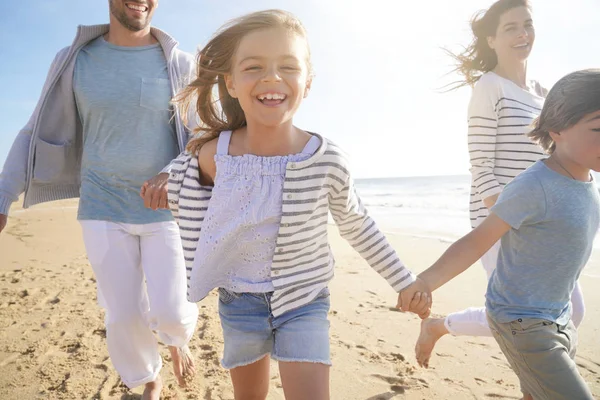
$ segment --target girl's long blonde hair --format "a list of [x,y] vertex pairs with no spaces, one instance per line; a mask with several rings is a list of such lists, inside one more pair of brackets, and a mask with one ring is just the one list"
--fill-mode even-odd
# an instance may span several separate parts
[[[198,52],[196,61],[197,65],[197,76],[186,88],[175,97],[174,102],[179,107],[186,125],[189,109],[195,104],[196,112],[200,120],[200,126],[195,129],[196,137],[190,140],[186,148],[189,153],[196,154],[204,144],[218,137],[221,131],[236,130],[246,125],[246,117],[237,99],[230,96],[226,86],[225,75],[231,73],[233,59],[242,38],[252,32],[265,29],[282,28],[298,35],[306,39],[306,31],[299,19],[289,12],[274,9],[251,13],[230,21],[221,27],[202,50]],[[307,63],[309,74],[312,74],[309,50]]]

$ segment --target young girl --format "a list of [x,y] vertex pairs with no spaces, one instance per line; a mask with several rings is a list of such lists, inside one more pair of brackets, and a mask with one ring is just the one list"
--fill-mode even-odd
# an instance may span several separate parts
[[[593,399],[592,394],[578,371],[574,359],[577,341],[577,332],[572,321],[571,293],[592,251],[592,244],[600,223],[600,201],[596,184],[589,170],[600,171],[600,69],[574,72],[561,79],[552,89],[530,135],[551,156],[537,162],[507,185],[492,208],[490,214],[478,227],[451,246],[435,264],[419,275],[432,292],[465,270],[501,239],[498,264],[490,279],[486,296],[487,318],[494,337],[520,380],[523,392],[532,395],[534,400]],[[404,295],[410,296],[410,288]]]
[[[530,124],[540,113],[546,92],[539,83],[527,79],[527,60],[535,41],[535,33],[528,0],[499,0],[484,12],[479,13],[471,24],[474,37],[472,44],[461,55],[452,55],[458,63],[457,71],[464,76],[464,81],[457,83],[457,87],[468,85],[474,86],[468,110],[468,140],[472,179],[470,202],[471,225],[474,229],[486,218],[504,186],[543,156],[543,149],[531,141],[527,136]],[[420,365],[427,366],[436,342],[443,336],[449,333],[455,336],[492,336],[487,321],[485,307],[473,307],[450,314],[444,318],[425,319],[421,325],[421,332],[416,345],[416,356]],[[572,295],[574,324],[578,327],[584,316],[584,303],[580,287],[576,285]],[[499,242],[480,258],[488,278],[496,267],[499,247]]]
[[[306,132],[292,125],[293,116],[310,90],[312,75],[306,32],[298,19],[284,11],[270,10],[247,15],[225,25],[198,54],[198,77],[179,98],[184,109],[193,102],[204,125],[200,130],[204,135],[189,142],[188,153],[181,156],[169,182],[169,200],[180,227],[188,270],[188,299],[198,302],[214,288],[219,288],[219,309],[224,337],[223,368],[230,369],[236,399],[266,398],[269,382],[269,356],[278,360],[286,399],[328,399],[330,358],[328,328],[329,293],[326,285],[333,277],[333,258],[327,240],[327,218],[330,210],[343,236],[397,292],[411,285],[425,292],[412,273],[406,269],[367,213],[355,191],[346,158],[338,147],[318,134]],[[411,307],[424,316],[428,313],[430,297],[425,295]]]

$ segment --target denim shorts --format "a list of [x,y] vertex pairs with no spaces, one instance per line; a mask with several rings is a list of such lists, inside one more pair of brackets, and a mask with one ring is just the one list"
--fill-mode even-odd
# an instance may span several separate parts
[[274,360],[286,362],[307,362],[331,365],[330,356],[329,329],[330,324],[327,318],[330,306],[329,291],[326,287],[313,301],[306,305],[289,311],[278,317],[272,315],[270,305],[271,293],[235,293],[219,288],[219,311],[224,340],[224,354],[221,362],[224,369],[230,369],[251,364],[270,354]]

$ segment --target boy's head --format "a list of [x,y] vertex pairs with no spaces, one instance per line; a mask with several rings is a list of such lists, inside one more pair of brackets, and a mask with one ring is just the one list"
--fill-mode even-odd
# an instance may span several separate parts
[[528,136],[538,143],[549,154],[559,151],[574,162],[596,171],[600,170],[600,69],[588,69],[571,73],[561,79],[553,86],[548,95],[541,113],[534,123],[534,128]]

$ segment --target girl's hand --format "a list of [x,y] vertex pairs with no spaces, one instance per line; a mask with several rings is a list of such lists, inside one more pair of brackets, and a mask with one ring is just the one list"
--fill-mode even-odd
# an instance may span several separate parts
[[417,278],[413,283],[399,293],[397,306],[396,307],[404,312],[412,312],[419,315],[423,319],[429,316],[432,303],[432,299],[431,292],[425,282],[421,278]]
[[145,207],[155,210],[160,209],[168,209],[168,183],[169,173],[161,173],[146,181],[141,188],[140,195],[144,200]]
[[[410,304],[410,311],[418,314],[421,319],[425,319],[429,317],[431,313],[432,294],[427,295],[427,293],[416,292]],[[412,311],[414,310],[422,310],[424,309],[426,310],[423,312]]]

